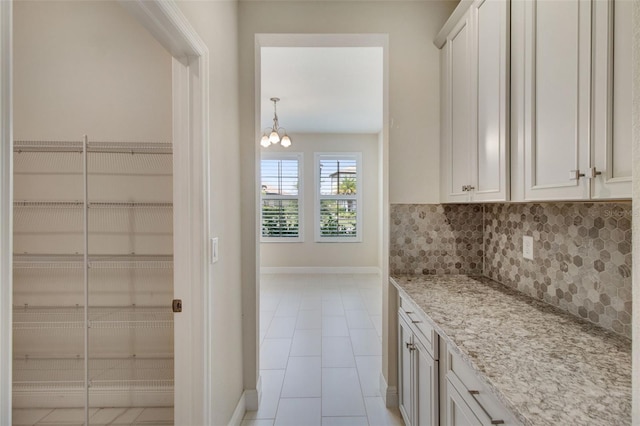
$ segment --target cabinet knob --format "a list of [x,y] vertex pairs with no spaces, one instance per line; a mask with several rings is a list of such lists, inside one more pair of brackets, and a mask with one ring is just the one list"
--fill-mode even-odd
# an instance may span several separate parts
[[588,169],[588,178],[592,179],[597,177],[598,175],[602,175],[602,171],[599,171],[595,168],[597,167],[592,167]]
[[569,180],[574,180],[579,181],[580,177],[585,177],[585,175],[584,173],[580,173],[580,170],[570,170],[569,175]]
[[407,342],[406,344],[407,350],[408,348],[411,352],[412,351],[416,350],[416,348],[415,344],[414,344]]

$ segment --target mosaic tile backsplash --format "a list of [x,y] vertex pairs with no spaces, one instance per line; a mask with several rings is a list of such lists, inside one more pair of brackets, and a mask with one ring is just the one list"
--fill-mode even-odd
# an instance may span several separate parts
[[390,249],[390,270],[392,274],[457,274],[478,275],[482,273],[483,236],[482,205],[415,205],[392,205],[390,223],[391,230]]
[[[391,205],[391,225],[390,270],[392,274],[456,274],[483,275],[622,335],[631,337],[632,288],[631,277],[631,203],[529,203],[525,204],[445,205]],[[531,235],[534,241],[534,261],[522,257],[522,235]]]
[[[631,279],[631,203],[538,203],[532,204],[485,204],[485,258],[484,275],[499,282],[620,334],[631,337],[632,288]],[[524,259],[522,255],[522,235],[534,236],[534,260]]]

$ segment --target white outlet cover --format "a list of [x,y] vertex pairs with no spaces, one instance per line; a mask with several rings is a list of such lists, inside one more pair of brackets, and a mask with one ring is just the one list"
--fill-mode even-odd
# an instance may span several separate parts
[[523,236],[523,257],[526,259],[533,260],[534,256],[533,255],[533,237],[531,236]]

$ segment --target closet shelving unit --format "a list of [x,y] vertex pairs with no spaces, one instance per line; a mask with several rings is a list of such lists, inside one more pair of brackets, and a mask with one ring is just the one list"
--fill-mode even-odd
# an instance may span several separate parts
[[14,141],[14,283],[13,328],[14,332],[13,397],[15,408],[58,408],[85,407],[86,424],[90,407],[116,407],[173,406],[173,314],[171,304],[173,292],[172,213],[172,148],[170,143],[89,142],[81,141]]

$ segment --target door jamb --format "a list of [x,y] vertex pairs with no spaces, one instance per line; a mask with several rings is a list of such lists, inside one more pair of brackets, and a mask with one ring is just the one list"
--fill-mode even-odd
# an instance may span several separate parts
[[13,169],[12,95],[12,0],[0,1],[0,153],[0,424],[11,424],[12,390],[12,267],[13,245],[12,219],[13,213],[13,181],[12,177]]
[[134,16],[158,41],[173,57],[172,87],[173,91],[174,199],[174,297],[183,300],[184,312],[174,315],[175,338],[174,383],[174,424],[212,424],[213,414],[211,408],[212,371],[211,358],[211,294],[207,243],[210,229],[209,97],[209,50],[174,1],[119,0],[120,4]]

